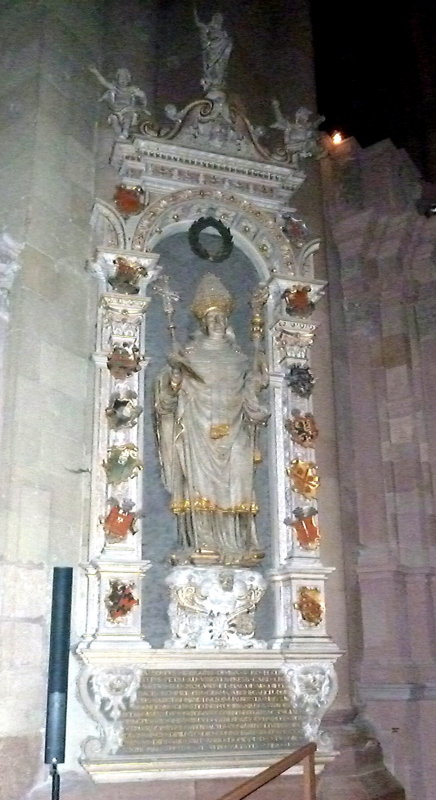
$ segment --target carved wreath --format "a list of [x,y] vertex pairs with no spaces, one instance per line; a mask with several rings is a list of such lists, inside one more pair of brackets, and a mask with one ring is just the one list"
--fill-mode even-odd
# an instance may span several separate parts
[[[232,251],[233,247],[233,239],[230,230],[221,221],[211,217],[201,217],[192,224],[188,232],[188,237],[190,246],[193,252],[201,258],[207,260],[214,262],[221,262],[228,258]],[[221,238],[221,246],[217,252],[211,252],[200,243],[200,233],[210,226],[216,229]]]

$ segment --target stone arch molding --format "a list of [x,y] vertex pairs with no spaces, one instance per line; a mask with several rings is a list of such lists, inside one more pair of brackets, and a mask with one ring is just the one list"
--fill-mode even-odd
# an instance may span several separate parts
[[131,246],[132,250],[152,251],[158,241],[181,231],[186,231],[194,221],[200,217],[212,216],[220,220],[231,230],[235,243],[248,257],[256,267],[261,278],[267,280],[275,273],[290,277],[312,278],[314,270],[313,258],[320,245],[319,239],[312,240],[298,250],[294,248],[283,232],[274,215],[261,209],[246,199],[235,194],[207,187],[199,189],[186,189],[169,194],[150,204],[142,214],[132,235]]
[[112,205],[102,200],[97,200],[94,205],[91,216],[90,223],[93,233],[94,246],[98,247],[102,246],[107,248],[126,249],[128,246],[128,236],[123,218]]
[[91,220],[97,246],[151,252],[160,240],[182,231],[187,231],[193,222],[201,217],[214,216],[230,228],[235,243],[247,256],[255,266],[261,279],[266,281],[275,274],[285,277],[310,280],[314,273],[314,256],[320,245],[320,239],[312,239],[300,248],[294,247],[282,231],[280,224],[275,215],[263,210],[243,197],[211,188],[187,189],[171,193],[151,203],[141,215],[135,226],[135,219],[124,220],[112,206],[100,200],[95,204]]

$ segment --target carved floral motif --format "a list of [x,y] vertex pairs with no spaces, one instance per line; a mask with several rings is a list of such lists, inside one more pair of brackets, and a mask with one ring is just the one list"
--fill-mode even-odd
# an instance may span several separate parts
[[304,734],[309,741],[316,741],[318,736],[321,718],[333,701],[337,692],[337,679],[332,663],[327,662],[310,662],[288,665],[284,670],[293,707],[302,714]]

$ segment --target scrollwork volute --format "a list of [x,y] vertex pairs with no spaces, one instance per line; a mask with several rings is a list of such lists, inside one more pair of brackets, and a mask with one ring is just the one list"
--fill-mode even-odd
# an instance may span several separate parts
[[85,669],[79,684],[79,690],[89,715],[97,721],[100,731],[100,738],[90,737],[84,741],[83,748],[84,756],[89,759],[116,754],[122,745],[123,741],[123,727],[121,719],[121,714],[135,703],[141,677],[141,668],[134,666]]
[[304,734],[308,740],[314,741],[318,738],[321,719],[324,714],[335,698],[337,691],[337,677],[331,662],[301,662],[287,665],[284,669],[289,693],[293,706],[303,716],[303,728]]

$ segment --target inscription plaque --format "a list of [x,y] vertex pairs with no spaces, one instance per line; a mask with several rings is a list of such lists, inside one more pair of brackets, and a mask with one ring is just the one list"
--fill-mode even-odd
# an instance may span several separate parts
[[298,714],[291,707],[283,674],[279,669],[225,669],[171,670],[160,669],[143,672],[135,704],[122,714],[124,741],[119,755],[162,755],[196,753],[204,755],[230,752],[289,751],[303,742],[302,722]]

